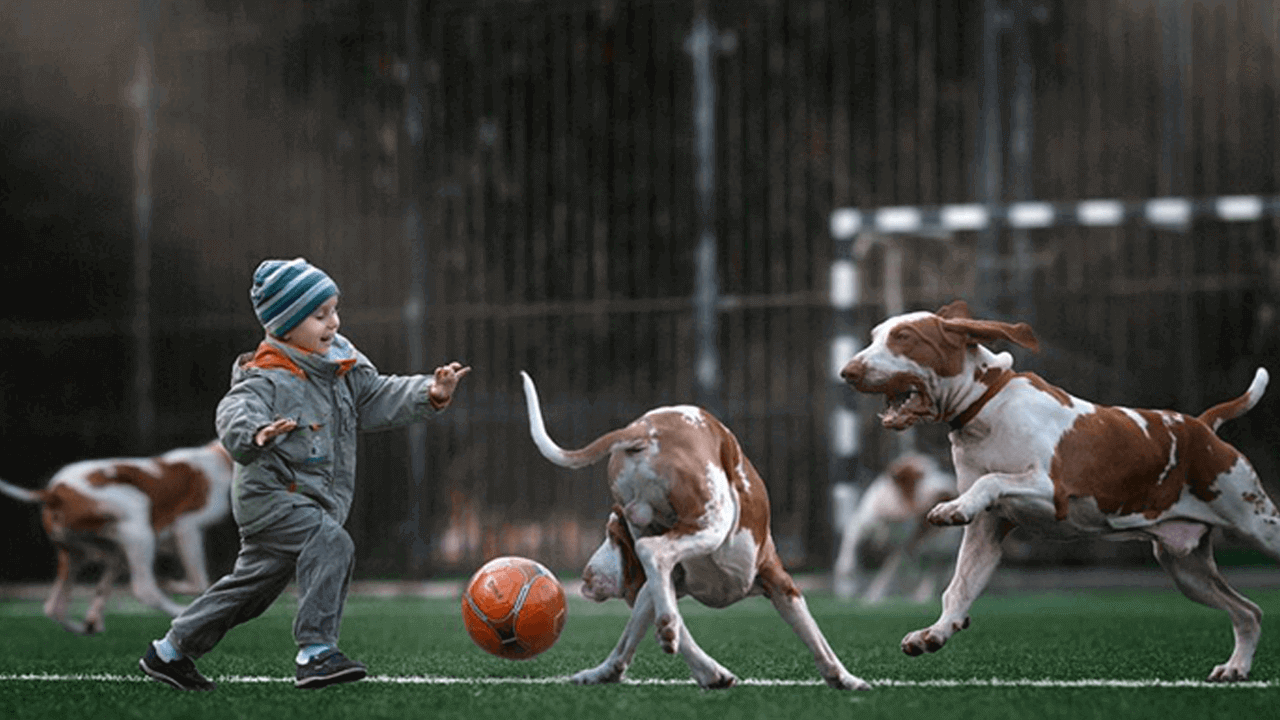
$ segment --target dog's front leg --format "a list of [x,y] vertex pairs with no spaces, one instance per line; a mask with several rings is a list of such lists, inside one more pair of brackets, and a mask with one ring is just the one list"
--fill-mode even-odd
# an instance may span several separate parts
[[1052,479],[1038,469],[1034,467],[1022,473],[990,473],[980,477],[956,499],[938,504],[928,513],[927,521],[935,525],[946,526],[965,525],[1002,498],[1011,497],[1048,503],[1051,512],[1053,497]]
[[202,529],[193,521],[188,518],[179,518],[171,527],[179,558],[184,570],[184,580],[171,584],[170,591],[184,594],[197,595],[209,587],[209,580],[205,566],[205,555]]
[[635,544],[636,554],[646,573],[646,587],[652,600],[657,641],[664,652],[671,654],[678,652],[683,628],[683,622],[676,605],[677,599],[671,575],[675,567],[683,557],[679,545],[695,543],[698,539],[698,533],[675,541],[664,535],[654,536],[637,539]]
[[705,689],[723,689],[731,687],[737,682],[736,676],[699,647],[686,627],[682,624],[679,651],[689,667],[692,675],[699,686]]
[[953,577],[943,595],[943,610],[938,620],[930,627],[912,632],[905,636],[901,645],[904,652],[912,656],[939,650],[954,633],[969,626],[969,609],[989,581],[1002,556],[1001,540],[1008,530],[1003,520],[989,512],[981,512],[965,528]]
[[673,654],[678,652],[684,624],[677,607],[677,597],[671,573],[685,559],[706,556],[723,543],[733,522],[733,517],[726,502],[713,507],[709,506],[703,518],[704,527],[697,532],[685,536],[655,535],[638,538],[635,542],[636,555],[646,573],[646,587],[650,588],[654,609],[654,624],[659,645],[666,653]]
[[837,597],[844,600],[852,599],[858,590],[860,568],[857,555],[858,544],[861,538],[862,530],[861,514],[860,512],[848,521],[842,535],[839,548],[833,570],[833,590]]
[[571,678],[572,683],[585,685],[611,683],[616,683],[621,681],[634,656],[638,644],[653,621],[654,607],[651,595],[652,583],[646,582],[637,593],[630,617],[617,644],[608,657],[597,667],[576,672]]

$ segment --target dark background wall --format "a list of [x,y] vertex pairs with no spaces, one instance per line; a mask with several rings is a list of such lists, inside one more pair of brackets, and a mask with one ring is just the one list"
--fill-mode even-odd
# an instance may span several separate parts
[[[50,3],[16,0],[0,12],[0,357],[0,420],[5,480],[34,487],[64,463],[86,457],[144,454],[208,440],[232,359],[260,338],[247,298],[250,272],[262,258],[304,256],[330,271],[342,288],[344,332],[386,372],[417,372],[456,358],[474,366],[453,408],[419,430],[365,436],[352,530],[363,577],[464,573],[498,551],[526,554],[572,572],[598,542],[609,499],[601,469],[568,473],[544,462],[529,443],[517,372],[528,369],[539,383],[553,438],[577,446],[655,406],[696,397],[695,251],[698,236],[693,61],[686,49],[695,9],[685,2],[200,1]],[[716,34],[715,211],[720,411],[770,484],[776,538],[790,565],[823,568],[830,558],[828,443],[830,213],[835,209],[1003,200],[1277,193],[1278,16],[1268,1],[1166,3],[1099,0],[1027,4],[1020,31],[985,32],[984,2],[750,2],[710,4]],[[973,233],[896,239],[905,270],[894,274],[909,308],[980,296],[1001,317],[1028,311],[1047,352],[1017,359],[1075,393],[1102,402],[1199,410],[1243,391],[1258,364],[1276,366],[1279,275],[1274,220],[1231,224],[1202,219],[1178,232],[1135,223],[1114,229],[1054,228],[984,239]],[[1030,70],[1030,132],[1022,166],[1007,152],[999,197],[984,197],[981,143],[987,117],[1016,128],[1018,69]],[[49,578],[53,558],[33,509],[5,501],[0,511],[8,548],[0,579]],[[1277,403],[1272,399],[1224,431],[1276,486]],[[886,249],[864,262],[862,320],[882,317]],[[984,106],[984,42],[995,36],[1001,94]],[[875,472],[895,443],[869,428],[860,473]],[[236,547],[230,522],[213,537],[214,572],[228,569]],[[1032,260],[1030,282],[1015,288],[1009,262],[1020,244]],[[145,173],[152,193],[144,244],[139,244],[138,186]],[[154,136],[139,136],[148,116],[136,88],[152,88]],[[151,83],[139,86],[140,48],[151,48]],[[920,440],[933,449],[944,441],[932,428]]]

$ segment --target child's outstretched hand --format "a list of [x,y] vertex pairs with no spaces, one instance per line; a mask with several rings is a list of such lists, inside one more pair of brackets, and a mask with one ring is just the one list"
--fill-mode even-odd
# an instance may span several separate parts
[[455,361],[443,366],[437,367],[434,372],[434,382],[429,391],[429,399],[433,407],[437,410],[443,409],[451,402],[453,394],[460,380],[472,370],[469,366],[464,367],[460,363]]
[[254,437],[254,441],[257,446],[262,447],[273,438],[287,433],[297,428],[298,425],[296,420],[285,418],[280,418],[265,426],[258,430]]

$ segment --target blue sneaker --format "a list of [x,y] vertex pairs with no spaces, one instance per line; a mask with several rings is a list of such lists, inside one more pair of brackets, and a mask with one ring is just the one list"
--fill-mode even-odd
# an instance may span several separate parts
[[146,654],[139,661],[140,668],[146,675],[181,690],[194,691],[209,691],[215,688],[216,684],[205,677],[198,671],[190,658],[184,657],[172,662],[166,662],[159,657],[153,645],[148,643]]
[[335,684],[359,681],[367,676],[367,669],[364,664],[350,659],[337,649],[332,649],[313,658],[307,664],[298,664],[295,687],[305,689],[316,689]]

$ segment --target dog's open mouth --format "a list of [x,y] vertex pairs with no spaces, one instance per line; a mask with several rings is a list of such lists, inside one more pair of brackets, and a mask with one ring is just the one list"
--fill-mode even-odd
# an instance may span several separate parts
[[885,389],[883,393],[885,398],[885,408],[879,416],[884,427],[896,430],[906,429],[922,418],[931,417],[935,414],[932,399],[915,378],[911,378],[910,382]]

